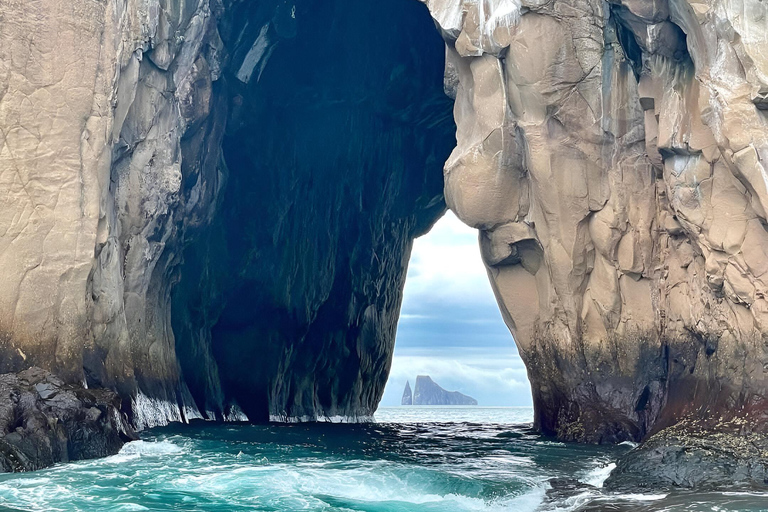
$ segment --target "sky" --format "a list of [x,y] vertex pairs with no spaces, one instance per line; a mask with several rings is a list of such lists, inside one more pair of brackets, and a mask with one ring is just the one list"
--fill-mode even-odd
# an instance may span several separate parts
[[406,280],[392,368],[381,406],[399,406],[406,380],[413,386],[417,375],[428,375],[443,388],[464,393],[476,398],[480,406],[522,406],[531,404],[530,389],[525,369],[516,349],[514,341],[499,312],[480,254],[477,238],[477,231],[465,225],[450,210],[427,234],[415,240]]

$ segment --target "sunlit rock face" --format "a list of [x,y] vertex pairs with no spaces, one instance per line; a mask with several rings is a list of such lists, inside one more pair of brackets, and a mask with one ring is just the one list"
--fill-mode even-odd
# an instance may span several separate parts
[[0,372],[17,371],[37,364],[67,381],[119,390],[136,427],[198,417],[243,418],[238,405],[253,419],[370,415],[382,392],[390,361],[405,269],[413,236],[426,230],[444,210],[440,169],[454,142],[449,99],[442,94],[442,45],[426,9],[414,1],[397,0],[396,8],[305,0],[299,3],[202,0],[44,0],[35,2],[0,0]]
[[224,124],[219,110],[214,109],[223,56],[213,8],[206,2],[51,0],[24,2],[0,1],[0,267],[0,372],[16,371],[37,364],[65,380],[118,389],[131,406],[138,427],[199,415],[178,371],[169,314],[170,290],[177,277],[180,250],[189,230],[208,221],[220,183],[218,152]]
[[445,90],[456,99],[457,145],[445,166],[446,203],[464,222],[479,229],[481,250],[501,309],[527,365],[533,389],[537,426],[561,438],[592,441],[638,440],[650,432],[688,416],[709,425],[748,418],[747,429],[764,430],[768,424],[768,334],[766,205],[768,201],[768,109],[768,6],[757,0],[738,2],[557,0],[549,2],[426,0],[446,44]]

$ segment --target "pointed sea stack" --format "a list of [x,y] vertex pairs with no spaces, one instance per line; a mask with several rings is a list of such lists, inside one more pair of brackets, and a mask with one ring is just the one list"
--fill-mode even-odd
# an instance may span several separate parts
[[[456,391],[452,392],[445,390],[432,380],[429,376],[419,375],[416,380],[412,401],[413,405],[478,405],[478,401],[473,398]],[[407,387],[405,391],[410,391]]]
[[412,391],[408,380],[406,383],[406,385],[402,396],[401,405],[413,405],[413,400]]

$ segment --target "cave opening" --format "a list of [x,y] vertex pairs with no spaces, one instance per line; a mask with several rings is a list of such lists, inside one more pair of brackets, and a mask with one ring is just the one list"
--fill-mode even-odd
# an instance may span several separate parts
[[375,4],[309,1],[292,4],[281,2],[228,2],[218,28],[229,58],[221,79],[214,84],[214,102],[226,128],[222,136],[222,191],[212,223],[184,251],[181,278],[173,293],[173,329],[182,377],[203,418],[247,418],[252,421],[372,417],[387,381],[408,257],[414,237],[426,232],[444,211],[442,166],[455,144],[453,103],[443,90],[444,45],[425,6],[412,0],[397,0],[384,10]]
[[418,375],[428,375],[440,386],[449,391],[458,391],[475,399],[481,407],[515,406],[528,407],[532,405],[531,391],[525,366],[520,357],[513,339],[500,313],[482,259],[476,230],[465,225],[449,210],[428,232],[415,240],[407,274],[392,367],[380,407],[399,407],[407,381],[413,388]]

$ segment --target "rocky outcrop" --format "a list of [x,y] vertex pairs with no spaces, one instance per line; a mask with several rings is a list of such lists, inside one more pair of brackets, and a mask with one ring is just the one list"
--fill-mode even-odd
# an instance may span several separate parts
[[512,331],[532,383],[536,427],[562,439],[599,442],[641,439],[688,416],[716,428],[720,422],[744,418],[747,431],[764,432],[768,426],[766,252],[768,132],[764,98],[768,85],[768,12],[764,3],[673,0],[659,2],[571,0],[545,2],[426,0],[446,44],[445,90],[456,98],[457,146],[445,166],[446,204],[466,223],[480,230],[480,247],[504,318]]
[[116,454],[126,441],[135,440],[136,436],[121,408],[121,399],[115,392],[101,390],[89,390],[77,385],[69,385],[47,372],[35,366],[17,374],[0,374],[0,471],[27,471],[39,469],[61,462],[100,457]]
[[636,491],[640,489],[648,489],[657,492],[673,488],[694,488],[700,491],[709,490],[730,490],[747,487],[764,486],[768,483],[768,436],[754,432],[751,426],[738,419],[721,423],[713,427],[710,423],[693,420],[684,420],[649,437],[642,445],[623,456],[605,483],[605,487],[612,491]]
[[456,391],[451,392],[444,389],[432,380],[431,377],[424,375],[418,375],[416,381],[413,393],[412,405],[476,405],[479,403],[473,398]]
[[235,401],[252,421],[368,419],[374,413],[387,381],[406,270],[413,238],[427,231],[444,211],[441,167],[453,144],[455,128],[442,86],[443,48],[438,34],[421,29],[432,25],[428,12],[417,1],[398,0],[386,10],[374,2],[337,3],[332,10],[326,1],[315,0],[295,4],[240,2],[228,3],[218,27],[231,58],[227,69],[228,118],[222,153],[229,177],[213,227],[185,249],[181,280],[173,295],[172,323],[183,376],[205,416],[217,416]]
[[371,415],[381,397],[390,363],[404,277],[413,237],[426,231],[445,209],[440,169],[454,141],[449,99],[442,94],[442,45],[425,8],[412,0],[398,0],[390,10],[371,3],[194,0],[0,1],[0,372],[16,372],[37,364],[70,383],[115,390],[128,401],[130,420],[139,428],[199,417],[222,419],[286,419],[363,418]]
[[413,396],[409,381],[407,381],[404,390],[401,401],[401,405],[407,406],[409,405],[413,405]]

